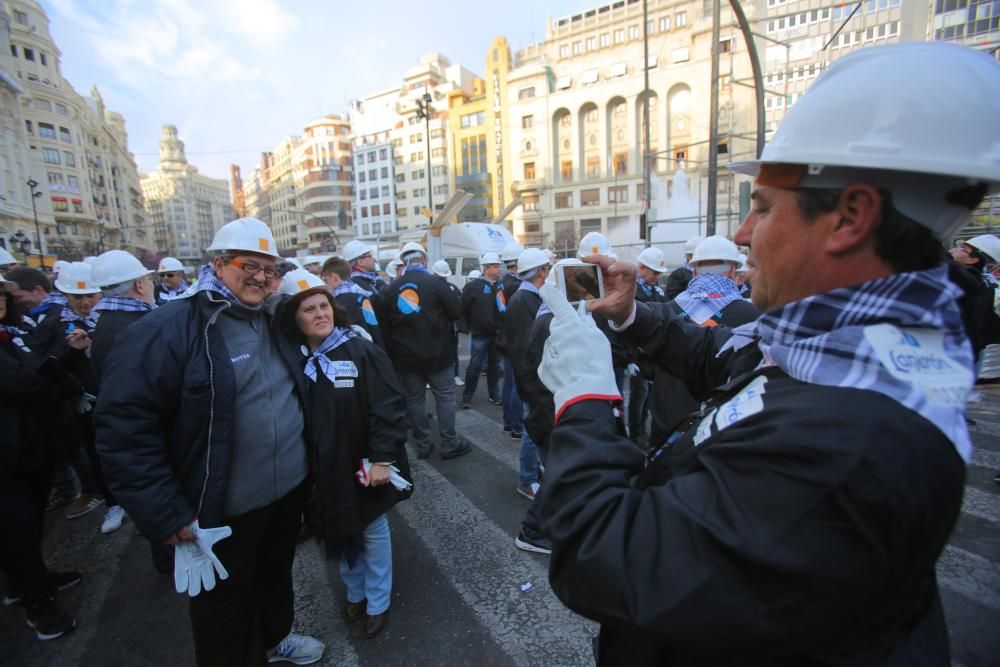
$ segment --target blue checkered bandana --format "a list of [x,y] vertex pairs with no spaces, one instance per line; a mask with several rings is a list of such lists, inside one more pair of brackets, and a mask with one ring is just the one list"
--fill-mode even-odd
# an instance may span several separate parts
[[[318,375],[317,366],[330,382],[334,382],[338,376],[338,371],[342,370],[341,365],[345,362],[337,362],[328,358],[326,354],[352,338],[356,338],[357,334],[350,329],[336,327],[320,346],[310,353],[307,347],[303,345],[300,350],[307,358],[304,370],[306,377],[316,383]],[[339,377],[346,377],[344,373],[340,372]],[[356,366],[353,377],[356,376]],[[353,361],[349,363],[354,367]]]
[[94,308],[94,311],[113,311],[136,312],[150,311],[156,308],[156,306],[134,298],[121,296],[104,296],[97,304]]
[[362,277],[376,284],[380,279],[377,272],[371,272],[352,270],[351,277]]
[[724,308],[730,303],[742,298],[739,289],[734,281],[726,276],[715,274],[700,274],[693,277],[686,290],[675,297],[675,301],[685,315],[695,323],[701,325],[708,320],[719,316]]
[[852,287],[841,288],[793,302],[761,316],[756,322],[733,329],[734,336],[722,349],[736,349],[756,339],[766,364],[776,365],[796,380],[815,384],[871,390],[887,396],[933,423],[953,444],[966,463],[971,459],[972,446],[964,416],[966,401],[974,381],[974,361],[956,300],[964,293],[949,280],[946,266],[928,270],[896,274]]
[[201,267],[199,275],[195,289],[192,294],[205,291],[215,292],[231,302],[242,305],[246,308],[253,310],[260,308],[260,305],[256,306],[248,306],[242,303],[236,296],[215,274],[214,270],[210,264],[206,264]]
[[72,323],[83,328],[88,331],[93,331],[100,316],[100,312],[96,308],[87,316],[81,316],[74,311],[68,306],[63,308],[61,315],[61,321],[68,323]]
[[373,293],[362,288],[351,280],[341,281],[338,287],[333,290],[333,294],[335,297],[344,294],[358,294],[368,297]]

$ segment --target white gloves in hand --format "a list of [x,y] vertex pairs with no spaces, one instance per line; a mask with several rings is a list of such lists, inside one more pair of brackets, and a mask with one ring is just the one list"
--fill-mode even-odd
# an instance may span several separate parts
[[213,552],[212,548],[215,543],[230,536],[233,530],[227,526],[208,529],[201,529],[197,519],[190,527],[196,538],[194,542],[180,542],[175,547],[174,579],[177,593],[186,593],[191,597],[197,596],[202,590],[210,591],[216,586],[216,572],[221,580],[227,579],[229,574],[219,559]]
[[77,414],[84,414],[91,411],[96,401],[96,397],[88,393],[85,393],[76,400],[74,407]]
[[[397,489],[401,491],[406,491],[412,488],[413,484],[400,475],[399,470],[395,465],[389,465],[390,473],[389,482]],[[361,461],[361,467],[356,471],[355,476],[360,485],[365,487],[369,486],[369,474],[373,464],[368,458]]]
[[542,361],[538,369],[539,380],[554,394],[556,422],[565,407],[580,400],[591,399],[620,401],[621,397],[614,376],[610,343],[586,311],[585,303],[581,303],[579,312],[575,311],[560,291],[552,285],[545,284],[540,290],[541,297],[551,309],[554,316],[550,326],[550,334],[545,343]]
[[639,375],[640,369],[638,365],[634,363],[629,363],[624,372],[625,376],[629,377],[633,377]]

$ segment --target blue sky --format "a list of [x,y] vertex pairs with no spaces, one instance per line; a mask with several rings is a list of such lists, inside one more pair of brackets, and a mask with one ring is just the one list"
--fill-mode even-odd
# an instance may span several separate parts
[[[108,108],[124,114],[131,147],[142,171],[155,169],[161,125],[177,124],[190,161],[209,176],[227,178],[229,164],[238,163],[247,171],[258,161],[260,149],[268,150],[318,116],[346,111],[346,101],[398,83],[404,71],[416,64],[422,55],[436,51],[482,75],[486,51],[494,37],[504,35],[515,49],[543,40],[547,17],[559,17],[602,3],[577,0],[553,0],[544,4],[523,0],[483,3],[437,0],[414,2],[319,0],[41,0],[51,20],[51,32],[62,53],[62,73],[82,95],[97,83]],[[500,14],[488,15],[484,7],[496,7]]]

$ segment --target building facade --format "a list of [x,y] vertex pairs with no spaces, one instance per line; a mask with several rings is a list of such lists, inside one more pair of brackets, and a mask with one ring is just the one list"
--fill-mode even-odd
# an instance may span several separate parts
[[216,230],[236,217],[231,203],[229,185],[226,180],[207,177],[187,162],[184,145],[175,126],[165,125],[162,129],[159,167],[151,173],[142,175],[141,184],[155,247],[160,254],[176,257],[189,268],[196,268],[206,256],[205,249],[209,246]]

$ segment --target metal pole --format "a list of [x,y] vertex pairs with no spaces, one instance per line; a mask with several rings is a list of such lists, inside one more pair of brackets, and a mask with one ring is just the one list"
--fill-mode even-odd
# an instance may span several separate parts
[[426,145],[427,151],[426,160],[428,191],[428,209],[430,213],[428,227],[432,226],[434,217],[434,213],[432,193],[431,162],[430,133],[430,129],[429,125],[430,121],[431,109],[430,103],[432,98],[428,92],[423,95],[424,103],[425,129],[426,135]]
[[645,239],[647,248],[651,245],[651,230],[648,215],[650,208],[651,195],[650,172],[651,163],[650,156],[651,133],[650,122],[650,99],[648,58],[649,54],[648,35],[648,0],[643,0],[643,24],[644,78],[644,98],[643,113],[645,126],[642,153],[644,190],[643,191],[644,204],[643,209],[646,219]]
[[751,64],[756,92],[756,123],[757,127],[756,148],[756,155],[759,159],[765,145],[766,124],[765,109],[765,97],[766,93],[764,88],[762,68],[750,24],[743,10],[739,0],[730,0],[730,5],[737,19],[746,43]]
[[713,19],[712,32],[710,91],[710,112],[708,176],[708,200],[706,209],[707,217],[706,236],[714,235],[716,230],[718,165],[718,150],[719,128],[718,123],[719,101],[718,81],[719,77],[720,57],[719,49],[721,14],[721,0],[712,0]]
[[34,223],[36,230],[36,235],[37,239],[40,264],[40,267],[43,271],[45,267],[45,257],[43,244],[37,212],[36,197],[41,196],[40,192],[36,193],[35,189],[38,184],[34,179],[30,179],[26,182],[30,189]]

